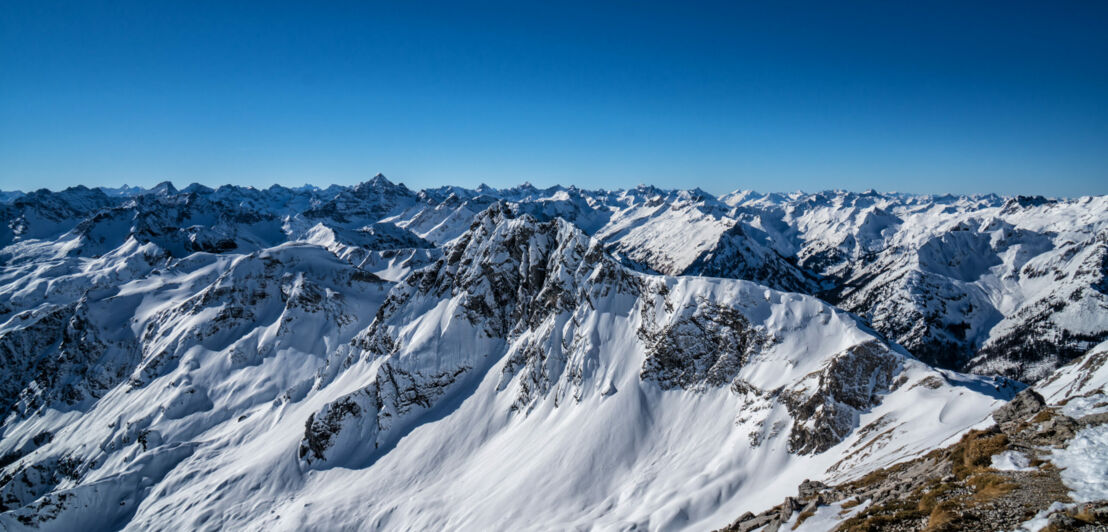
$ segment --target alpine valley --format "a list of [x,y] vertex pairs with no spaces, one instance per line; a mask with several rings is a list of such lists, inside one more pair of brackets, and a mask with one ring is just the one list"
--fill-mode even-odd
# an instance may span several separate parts
[[843,192],[763,194],[742,190],[718,197],[700,190],[453,187],[413,191],[380,175],[355,187],[134,187],[0,192],[0,530],[712,530],[807,530],[1104,529],[1108,512],[1108,197],[937,196]]

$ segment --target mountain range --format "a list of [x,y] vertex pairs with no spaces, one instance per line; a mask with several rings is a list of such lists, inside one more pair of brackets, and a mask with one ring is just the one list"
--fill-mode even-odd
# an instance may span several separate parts
[[713,529],[779,502],[806,480],[830,485],[852,481],[954,444],[1030,385],[1060,402],[1105,393],[1101,361],[1108,336],[1108,197],[936,196],[845,192],[764,194],[744,190],[717,197],[701,190],[629,189],[444,187],[415,191],[380,176],[352,187],[124,187],[0,193],[0,527],[16,530],[217,529]]

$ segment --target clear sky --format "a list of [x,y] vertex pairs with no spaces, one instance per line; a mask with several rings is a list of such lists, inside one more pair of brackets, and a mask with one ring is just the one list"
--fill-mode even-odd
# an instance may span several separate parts
[[738,188],[772,191],[875,188],[884,191],[1073,195],[1108,194],[1108,1],[972,2],[457,2],[257,2],[198,1],[72,2],[2,0],[0,16],[0,189],[62,188],[72,185],[149,185],[168,179],[177,184],[352,184],[381,172],[414,188],[444,184],[509,186],[523,182],[617,189],[643,183],[721,193]]

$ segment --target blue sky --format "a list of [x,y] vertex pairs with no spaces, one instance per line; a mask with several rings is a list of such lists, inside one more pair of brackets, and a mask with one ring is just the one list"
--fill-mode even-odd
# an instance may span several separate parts
[[62,188],[72,185],[151,185],[157,182],[254,185],[356,183],[381,172],[414,188],[444,184],[508,186],[524,182],[618,189],[644,183],[722,193],[739,187],[771,191],[874,188],[885,191],[1073,195],[1108,194],[1108,3],[1101,2],[823,2],[350,2],[35,2],[3,2],[0,14],[0,189]]

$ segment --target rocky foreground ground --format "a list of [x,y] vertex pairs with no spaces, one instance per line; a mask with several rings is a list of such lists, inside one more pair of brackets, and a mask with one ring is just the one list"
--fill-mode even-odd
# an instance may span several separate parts
[[[1066,448],[1080,431],[1108,424],[1108,411],[1074,418],[1062,413],[1067,401],[1049,406],[1035,390],[1027,389],[992,415],[996,425],[967,433],[957,444],[936,450],[914,460],[872,472],[858,480],[834,486],[808,481],[801,484],[796,497],[787,497],[783,503],[756,515],[748,512],[723,530],[736,532],[794,530],[886,531],[1009,530],[1065,531],[1108,531],[1108,500],[1075,502],[1051,457],[1054,450]],[[1099,403],[1091,404],[1094,411],[1108,405],[1098,393]],[[819,524],[808,520],[821,513]]]

